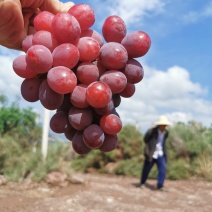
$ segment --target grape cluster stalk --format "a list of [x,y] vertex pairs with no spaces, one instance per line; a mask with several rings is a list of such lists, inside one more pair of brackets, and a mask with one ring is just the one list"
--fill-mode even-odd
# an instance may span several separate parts
[[50,127],[53,132],[63,134],[70,141],[75,152],[79,154],[86,154],[93,150],[97,149],[103,152],[109,152],[115,149],[118,145],[118,134],[122,128],[122,121],[116,109],[121,103],[121,98],[129,98],[133,96],[135,92],[135,84],[140,82],[144,76],[144,71],[142,66],[139,61],[135,59],[144,56],[148,51],[151,45],[151,40],[147,33],[140,31],[127,32],[125,22],[118,16],[114,15],[107,18],[102,25],[102,34],[92,29],[92,27],[95,22],[95,14],[93,9],[87,4],[77,4],[70,8],[68,12],[60,12],[55,15],[47,11],[43,11],[37,14],[34,20],[35,33],[26,37],[22,43],[22,50],[26,53],[15,58],[13,62],[13,70],[19,77],[24,78],[21,87],[21,94],[24,99],[29,102],[34,102],[39,101],[45,109],[56,111],[50,120]]

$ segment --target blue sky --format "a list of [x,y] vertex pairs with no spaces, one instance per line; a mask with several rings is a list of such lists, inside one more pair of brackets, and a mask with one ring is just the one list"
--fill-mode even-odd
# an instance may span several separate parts
[[[196,120],[206,126],[210,126],[212,122],[212,85],[211,81],[212,73],[212,29],[211,25],[212,19],[212,0],[177,0],[173,1],[169,0],[107,0],[103,1],[99,0],[75,1],[75,4],[80,3],[84,3],[89,5],[94,9],[96,17],[96,22],[91,28],[97,30],[101,35],[101,27],[105,19],[111,15],[118,15],[125,21],[127,28],[127,32],[131,32],[137,30],[145,31],[150,36],[152,43],[150,50],[144,57],[138,59],[144,67],[144,78],[140,83],[136,85],[136,91],[133,97],[129,99],[122,99],[121,106],[117,109],[124,124],[138,124],[139,128],[144,132],[155,121],[160,114],[166,114],[173,124],[178,121],[186,122],[190,120]],[[12,98],[21,94],[19,90],[21,81],[13,72],[11,68],[12,61],[19,52],[0,47],[0,91]],[[43,107],[38,103],[27,103],[22,101],[21,105],[28,106],[32,106],[37,111],[41,111]]]

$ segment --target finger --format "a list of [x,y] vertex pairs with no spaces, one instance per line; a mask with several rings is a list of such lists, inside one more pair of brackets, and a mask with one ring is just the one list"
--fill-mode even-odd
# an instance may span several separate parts
[[11,1],[11,0],[0,1],[0,12],[1,16],[0,23],[0,44],[9,48],[16,49],[21,49],[21,43],[25,36],[26,36],[26,32],[24,28],[24,22],[21,9],[20,1],[16,0]]
[[43,4],[39,7],[42,11],[46,11],[45,10],[50,12],[54,14],[58,13],[59,12],[67,12],[74,4],[73,2],[69,2],[63,3],[57,0],[43,0]]

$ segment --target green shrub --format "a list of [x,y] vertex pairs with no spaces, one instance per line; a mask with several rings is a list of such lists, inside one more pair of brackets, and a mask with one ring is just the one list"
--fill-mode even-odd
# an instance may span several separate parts
[[[4,175],[8,180],[13,181],[21,181],[29,175],[31,175],[31,178],[36,181],[42,181],[48,173],[55,170],[59,170],[63,171],[63,168],[67,170],[65,166],[63,167],[64,163],[64,159],[68,150],[67,144],[59,143],[61,142],[50,143],[48,149],[48,155],[45,163],[42,159],[41,150],[39,145],[34,153],[32,146],[27,148],[23,148],[22,145],[15,140],[11,137],[7,137],[0,140],[0,173]],[[70,167],[69,163],[65,164]]]
[[139,159],[138,157],[133,157],[133,158],[120,161],[116,167],[114,173],[118,175],[124,175],[131,176],[140,177],[142,167],[142,163]]
[[167,178],[172,180],[187,179],[190,175],[190,167],[189,163],[186,163],[185,160],[181,159],[177,159],[179,160],[171,161],[169,162],[167,168]]

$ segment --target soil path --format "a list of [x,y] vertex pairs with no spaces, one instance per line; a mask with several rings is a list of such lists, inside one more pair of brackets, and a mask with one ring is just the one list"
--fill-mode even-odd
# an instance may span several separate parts
[[155,190],[155,180],[148,180],[148,186],[143,189],[137,188],[138,178],[115,176],[87,174],[77,174],[74,176],[84,183],[75,184],[71,183],[64,187],[53,187],[46,184],[26,184],[8,183],[8,184],[0,187],[0,212],[130,212],[163,212],[212,212],[212,183],[200,181],[170,181],[166,180],[165,184],[167,191],[159,191]]

